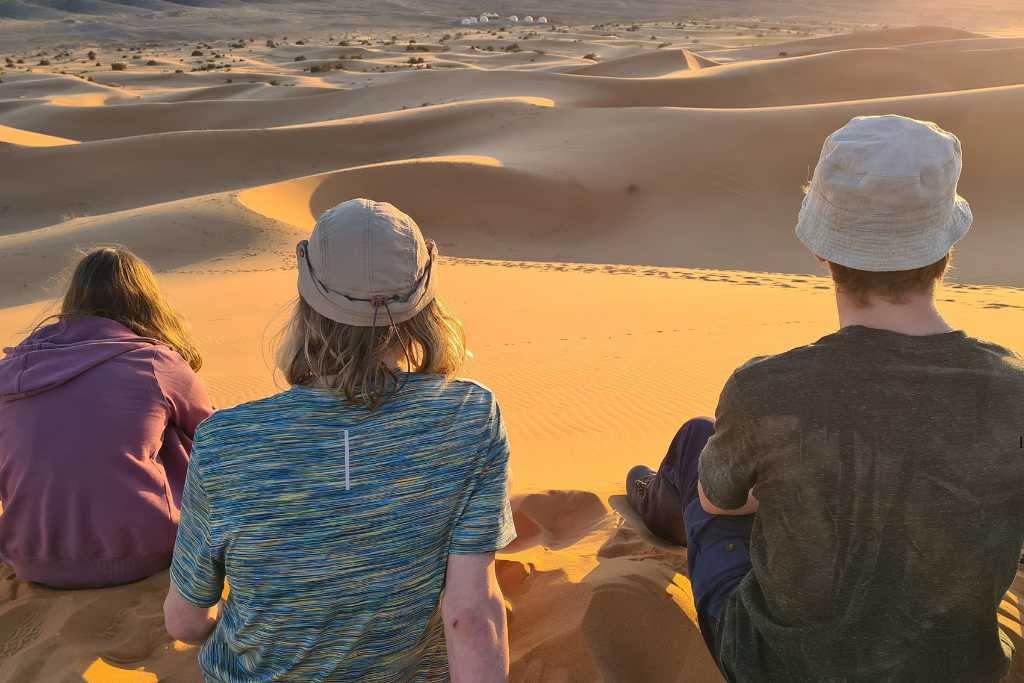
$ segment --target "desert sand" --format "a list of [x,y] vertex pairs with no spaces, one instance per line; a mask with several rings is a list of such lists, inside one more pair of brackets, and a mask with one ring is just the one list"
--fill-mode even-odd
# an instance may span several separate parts
[[[657,465],[677,427],[688,417],[713,413],[719,390],[733,368],[749,358],[813,341],[837,328],[830,283],[792,235],[797,210],[824,137],[857,114],[899,113],[935,121],[963,139],[966,165],[960,191],[972,202],[977,223],[958,251],[953,276],[938,298],[952,324],[1013,348],[1024,349],[1024,231],[1019,230],[1020,160],[1024,155],[1024,37],[933,27],[818,32],[777,22],[751,32],[746,21],[497,29],[465,27],[302,40],[102,44],[11,52],[0,90],[0,345],[12,345],[51,311],[78,249],[114,242],[128,245],[157,268],[164,291],[189,318],[207,362],[201,374],[219,408],[255,399],[283,388],[270,367],[274,337],[295,294],[294,244],[308,233],[321,210],[358,195],[394,203],[416,218],[445,254],[439,272],[441,295],[464,320],[474,356],[465,373],[495,390],[510,428],[518,541],[499,557],[500,578],[509,606],[514,681],[717,681],[721,680],[698,635],[683,549],[654,539],[628,510],[621,482],[632,464]],[[171,641],[161,626],[166,572],[134,585],[98,591],[59,592],[27,584],[0,569],[0,681],[198,681],[195,649]],[[999,622],[1021,649],[1022,573],[1004,602]],[[1017,659],[1010,680],[1024,680],[1024,660]]]

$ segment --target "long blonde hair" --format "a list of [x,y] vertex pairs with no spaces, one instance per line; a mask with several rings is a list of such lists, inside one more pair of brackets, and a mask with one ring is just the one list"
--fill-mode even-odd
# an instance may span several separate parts
[[423,374],[436,374],[450,380],[459,373],[467,356],[463,324],[436,298],[412,319],[393,326],[361,327],[339,323],[322,316],[300,297],[284,330],[277,354],[277,365],[290,385],[317,386],[329,389],[353,404],[375,410],[400,387],[399,376],[390,363],[408,350],[408,371]]
[[85,316],[103,317],[120,323],[138,335],[165,343],[173,349],[197,372],[202,366],[202,357],[192,340],[183,318],[171,308],[161,294],[153,273],[147,264],[128,249],[121,246],[97,248],[84,255],[75,267],[59,313],[54,318],[63,319]]

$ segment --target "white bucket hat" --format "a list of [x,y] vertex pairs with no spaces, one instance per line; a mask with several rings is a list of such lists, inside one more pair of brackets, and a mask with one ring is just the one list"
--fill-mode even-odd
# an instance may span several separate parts
[[956,193],[962,166],[961,144],[957,137],[934,124],[895,115],[856,117],[826,140],[800,213],[795,235],[815,254],[825,260],[858,270],[881,272],[910,270],[938,262],[965,235],[973,220],[968,202]]
[[417,224],[408,216],[390,204],[363,199],[356,199],[335,206],[320,216],[309,239],[299,242],[296,248],[299,274],[298,287],[301,297],[320,315],[343,324],[366,327],[397,324],[409,320],[425,308],[435,298],[435,285],[432,273],[436,250],[433,241],[425,241]]

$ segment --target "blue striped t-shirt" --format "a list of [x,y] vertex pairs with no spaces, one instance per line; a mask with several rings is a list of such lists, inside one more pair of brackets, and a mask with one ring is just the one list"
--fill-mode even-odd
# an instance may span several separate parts
[[214,631],[199,653],[199,661],[207,681],[435,681],[449,678],[439,601],[450,553],[489,553],[503,548],[516,537],[507,495],[509,449],[497,403],[489,390],[471,381],[445,382],[437,376],[409,374],[401,391],[376,411],[353,406],[325,390],[301,387],[215,414],[198,428],[186,480],[178,535],[171,571],[171,582],[186,601],[205,608],[219,601],[227,578],[231,590]]

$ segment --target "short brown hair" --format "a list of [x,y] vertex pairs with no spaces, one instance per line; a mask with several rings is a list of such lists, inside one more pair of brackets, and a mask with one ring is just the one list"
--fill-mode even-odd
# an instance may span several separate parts
[[439,375],[452,380],[461,369],[467,356],[463,324],[436,298],[411,319],[397,324],[393,328],[386,322],[374,328],[348,325],[323,317],[300,296],[285,330],[277,355],[277,365],[291,385],[325,387],[354,404],[375,410],[399,388],[399,376],[388,364],[389,358],[404,352],[403,343],[408,347],[410,372]]
[[195,345],[185,321],[168,303],[161,294],[153,272],[143,260],[122,245],[98,248],[84,255],[74,269],[57,318],[66,319],[83,316],[103,317],[118,322],[140,336],[157,340],[171,347],[197,372],[202,366],[202,357]]
[[854,269],[832,262],[827,263],[837,289],[853,297],[862,305],[868,305],[871,296],[880,297],[892,303],[906,303],[907,295],[916,293],[923,294],[931,291],[936,283],[942,280],[952,260],[952,251],[935,263],[911,270],[882,272],[873,272]]

